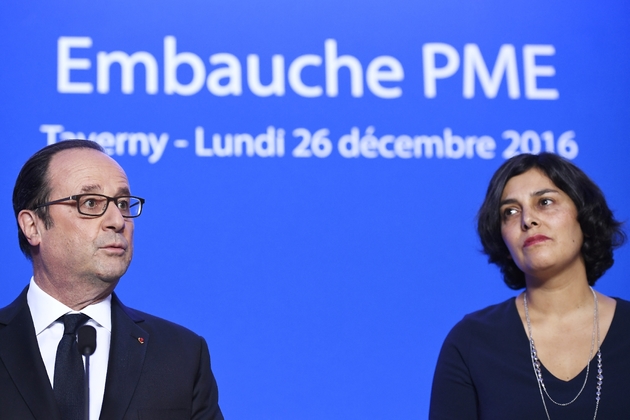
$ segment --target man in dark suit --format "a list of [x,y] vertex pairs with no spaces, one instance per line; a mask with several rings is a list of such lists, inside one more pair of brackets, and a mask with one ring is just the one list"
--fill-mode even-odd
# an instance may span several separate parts
[[[47,146],[29,159],[20,172],[13,192],[13,204],[18,226],[19,246],[33,265],[33,277],[29,285],[15,301],[0,311],[0,419],[27,420],[31,419],[52,420],[84,419],[85,401],[89,401],[89,420],[146,419],[223,419],[218,403],[218,391],[210,366],[208,347],[203,338],[180,326],[124,306],[112,291],[132,260],[134,218],[140,215],[144,200],[131,194],[127,177],[122,168],[95,143],[83,140],[71,140]],[[71,374],[83,372],[82,358],[76,344],[76,329],[88,324],[96,329],[96,349],[90,359],[89,393],[85,393],[81,376],[78,380]]]

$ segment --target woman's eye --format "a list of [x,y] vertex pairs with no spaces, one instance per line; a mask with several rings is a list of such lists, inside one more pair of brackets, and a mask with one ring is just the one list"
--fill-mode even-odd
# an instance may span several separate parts
[[544,206],[547,206],[553,203],[553,200],[552,200],[548,198],[544,198],[540,200],[540,204]]
[[514,208],[507,208],[503,210],[502,214],[504,218],[510,217],[516,213],[516,209]]

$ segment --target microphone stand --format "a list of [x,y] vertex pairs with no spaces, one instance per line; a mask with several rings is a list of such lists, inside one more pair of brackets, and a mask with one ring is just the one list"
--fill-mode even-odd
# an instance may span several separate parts
[[84,416],[85,420],[89,420],[89,402],[90,398],[89,393],[89,365],[90,357],[94,352],[96,348],[96,331],[94,327],[89,325],[84,325],[78,329],[78,349],[81,355],[85,356],[84,392],[85,396],[84,401],[85,402],[84,409]]

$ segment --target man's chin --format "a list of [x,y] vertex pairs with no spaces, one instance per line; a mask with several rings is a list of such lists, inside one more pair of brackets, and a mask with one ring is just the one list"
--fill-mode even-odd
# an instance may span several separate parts
[[96,277],[102,282],[115,285],[126,272],[129,266],[129,262],[125,264],[120,264],[115,266],[105,267],[101,267],[101,270],[98,270]]

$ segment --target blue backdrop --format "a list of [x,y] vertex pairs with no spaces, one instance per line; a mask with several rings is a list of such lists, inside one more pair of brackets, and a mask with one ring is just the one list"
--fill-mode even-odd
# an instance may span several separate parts
[[[125,304],[182,323],[208,339],[226,419],[410,419],[427,417],[433,368],[444,336],[464,314],[514,295],[479,251],[474,219],[492,172],[512,153],[554,151],[576,162],[602,187],[619,220],[630,218],[629,111],[630,5],[620,0],[594,2],[502,1],[286,1],[55,1],[6,2],[0,8],[0,121],[3,148],[0,172],[0,262],[4,268],[0,305],[8,304],[29,281],[31,267],[19,252],[10,198],[16,175],[27,157],[48,143],[72,137],[96,139],[127,171],[134,194],[147,198],[146,211],[136,223],[136,256],[117,290]],[[630,299],[628,247],[617,252],[615,265],[597,286],[601,292]]]

